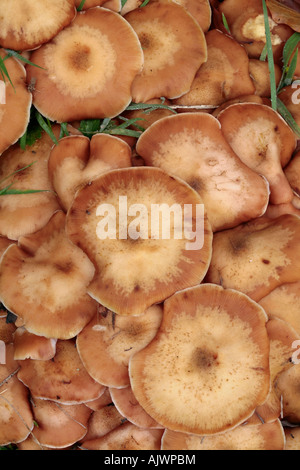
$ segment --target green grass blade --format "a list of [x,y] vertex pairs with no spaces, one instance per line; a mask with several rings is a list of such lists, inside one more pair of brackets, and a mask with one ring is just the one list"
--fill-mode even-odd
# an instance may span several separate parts
[[259,60],[262,61],[266,61],[267,57],[267,45],[266,43],[261,53]]
[[10,57],[14,57],[27,64],[45,70],[44,68],[36,64],[35,64],[21,55],[21,54],[16,51],[8,49],[5,49],[7,53],[7,55],[4,59],[5,61],[5,59]]
[[12,87],[13,87],[14,91],[16,91],[11,79],[8,72],[4,62],[4,58],[3,60],[1,56],[0,59],[0,69],[3,80],[5,83],[5,78],[6,76],[8,80]]
[[79,13],[82,9],[84,5],[86,0],[82,0],[80,4],[77,9],[77,10]]
[[50,137],[55,144],[58,145],[58,142],[52,130],[51,124],[50,124],[49,120],[45,121],[42,115],[37,111],[36,114],[36,119],[40,126]]
[[231,33],[226,17],[222,11],[222,19],[223,25],[228,33],[231,34]]
[[30,167],[35,163],[37,162],[33,162],[29,164],[24,167],[22,167],[22,168],[15,171],[7,176],[1,180],[0,179],[0,184],[2,183],[11,177],[24,170]]
[[170,111],[175,114],[177,114],[175,110],[168,106],[163,104],[155,104],[137,103],[131,103],[126,109],[126,111],[137,110],[144,110],[145,114],[149,113],[154,110],[159,109],[165,109]]
[[277,89],[276,82],[275,69],[273,53],[272,45],[270,28],[269,21],[268,12],[265,0],[262,0],[264,19],[265,30],[267,50],[268,62],[270,78],[271,98],[271,102],[273,110],[277,110]]

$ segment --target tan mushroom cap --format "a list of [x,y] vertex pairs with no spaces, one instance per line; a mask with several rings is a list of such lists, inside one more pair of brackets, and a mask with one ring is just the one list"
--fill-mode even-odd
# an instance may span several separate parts
[[[290,423],[297,424],[300,422],[300,396],[299,392],[300,386],[300,365],[298,362],[288,369],[284,371],[278,376],[276,381],[274,385],[275,392],[282,402],[282,418]],[[299,353],[298,358],[299,360]]]
[[116,407],[111,404],[101,408],[100,410],[94,411],[91,415],[89,419],[87,428],[87,432],[84,437],[84,441],[98,438],[104,436],[114,429],[115,429],[125,422],[124,416],[121,415]]
[[110,392],[114,405],[125,418],[132,423],[142,428],[160,429],[163,427],[157,423],[141,406],[137,400],[132,390],[131,386],[119,389],[115,388],[110,388]]
[[0,260],[1,258],[1,257],[5,251],[11,244],[15,243],[16,242],[5,237],[0,236]]
[[18,327],[14,333],[13,344],[14,342],[14,359],[17,360],[31,359],[42,360],[51,360],[55,356],[56,350],[56,339],[50,338],[46,338],[42,336],[38,336],[28,332],[24,327]]
[[71,24],[58,34],[55,38],[32,53],[31,61],[44,68],[42,69],[32,66],[27,66],[28,82],[35,81],[35,89],[33,93],[33,103],[40,113],[52,120],[60,122],[68,122],[84,119],[113,117],[118,115],[128,106],[132,99],[131,92],[131,85],[134,78],[141,69],[143,64],[143,54],[138,38],[131,26],[117,13],[101,7],[95,7],[79,13]]
[[262,308],[242,293],[210,284],[205,284],[176,293],[165,301],[163,321],[155,338],[147,347],[132,356],[129,365],[131,387],[136,398],[145,411],[164,427],[171,430],[204,435],[219,433],[231,429],[245,421],[254,411],[256,407],[264,402],[268,394],[270,386],[269,367],[269,343],[266,330],[266,315]]
[[68,339],[75,336],[91,319],[97,310],[97,304],[87,293],[87,288],[94,275],[94,268],[92,263],[79,248],[70,243],[65,234],[65,214],[61,211],[57,211],[45,227],[39,231],[29,236],[20,238],[18,245],[14,244],[9,247],[3,256],[0,266],[0,298],[5,307],[22,319],[23,325],[31,333],[49,338]]
[[278,204],[269,204],[266,210],[265,215],[267,217],[274,219],[286,214],[290,214],[295,215],[299,217],[300,215],[300,208],[297,208],[296,203],[298,204],[298,197],[295,196],[292,201],[288,203]]
[[202,29],[205,34],[208,31],[211,25],[212,16],[211,11],[211,6],[209,0],[177,0],[177,2],[188,10],[188,11],[193,17],[197,22]]
[[270,184],[270,202],[274,204],[278,204],[290,202],[293,197],[293,193],[287,179],[284,174],[283,169],[291,159],[297,143],[294,133],[288,125],[278,113],[268,106],[262,104],[248,103],[239,103],[228,107],[218,115],[222,131],[226,139],[235,152],[243,162],[256,172],[265,176]]
[[[10,322],[8,323],[6,320],[7,316],[7,312],[5,310],[1,310],[1,307],[0,309],[0,341],[1,341],[6,344],[15,342],[14,341],[14,334],[16,330],[16,327],[14,323]],[[1,363],[1,358],[0,361]]]
[[236,98],[245,95],[254,94],[255,87],[249,73],[249,59],[245,50],[235,39],[224,33],[216,29],[212,29],[205,34],[207,46],[207,61],[198,69],[189,91],[185,94],[174,101],[174,104],[181,105],[213,105],[218,106],[228,100]]
[[26,359],[19,362],[20,369],[18,373],[18,378],[22,382],[30,389],[31,395],[35,398],[50,400],[67,405],[81,404],[99,397],[103,392],[104,387],[96,382],[90,377],[82,363],[76,349],[75,340],[58,340],[57,345],[56,354],[52,360],[42,360]]
[[274,390],[273,385],[270,390],[269,394],[266,400],[263,404],[258,406],[253,414],[246,422],[248,424],[256,424],[272,422],[276,420],[281,418],[281,403]]
[[125,387],[129,385],[128,365],[131,355],[143,348],[153,339],[159,327],[162,317],[162,307],[157,304],[148,308],[143,314],[136,316],[127,316],[117,315],[110,311],[106,311],[101,314],[96,314],[89,324],[78,334],[76,342],[78,353],[86,369],[91,377],[98,382],[106,386],[120,388]]
[[262,104],[264,104],[263,98],[257,95],[253,94],[249,95],[242,96],[231,100],[226,101],[222,104],[213,110],[211,114],[215,117],[217,118],[220,112],[227,107],[233,104],[237,103],[252,102]]
[[299,316],[300,302],[300,281],[280,285],[277,287],[259,301],[259,303],[265,310],[269,318],[276,317],[285,321],[293,327],[298,334],[300,334],[300,320]]
[[300,81],[296,80],[292,85],[286,86],[278,93],[278,97],[289,111],[298,126],[300,126]]
[[296,197],[300,198],[300,150],[298,150],[293,157],[284,168],[284,173]]
[[19,51],[35,49],[44,43],[50,40],[62,29],[70,23],[76,15],[76,10],[74,4],[74,0],[41,0],[37,2],[33,2],[29,0],[11,0],[8,2],[5,0],[0,0],[0,7],[1,11],[5,12],[1,18],[1,22],[0,43],[2,47]]
[[[66,229],[68,238],[83,250],[95,265],[95,275],[88,288],[88,293],[101,304],[115,313],[129,315],[138,315],[154,304],[159,303],[179,289],[200,283],[207,271],[211,256],[212,233],[201,198],[193,189],[180,179],[172,176],[157,168],[134,167],[125,169],[113,170],[100,176],[78,191],[67,215]],[[155,215],[164,212],[164,225]]]
[[131,166],[131,157],[132,151],[128,144],[117,137],[103,134],[96,134],[90,139],[84,136],[71,136],[62,138],[52,150],[48,162],[49,176],[55,191],[64,210],[67,211],[70,207],[77,189],[84,185],[94,178],[107,171],[117,168],[125,168]]
[[26,439],[34,427],[33,416],[28,397],[28,390],[18,379],[16,374],[18,370],[18,363],[13,359],[14,353],[14,348],[12,343],[6,345],[6,364],[0,364],[0,445],[7,445],[11,443],[17,443]]
[[[255,88],[255,92],[258,96],[265,97],[270,97],[271,95],[270,80],[269,75],[268,62],[257,59],[249,59],[249,70],[250,76],[253,81]],[[282,73],[280,66],[278,64],[274,64],[275,73],[275,77],[276,87],[279,84]]]
[[258,302],[281,284],[296,282],[300,279],[300,255],[297,251],[299,244],[300,218],[294,215],[287,214],[275,219],[260,218],[226,231],[215,234],[213,244],[213,254],[211,263],[205,281],[221,285],[225,288],[232,288],[243,292]]
[[97,399],[86,402],[85,405],[89,407],[92,411],[97,411],[108,405],[112,405],[112,401],[109,389],[108,387],[104,387],[101,394]]
[[248,425],[241,425],[230,431],[225,432],[220,435],[205,436],[201,436],[173,431],[167,429],[162,438],[162,450],[231,450],[229,451],[238,450],[284,450],[285,442],[284,430],[279,420],[272,423],[260,424],[250,426]]
[[[9,176],[17,171],[18,172],[1,184],[2,187],[12,183],[12,188],[23,191],[28,190],[44,191],[30,194],[9,194],[0,198],[0,215],[1,221],[0,232],[3,236],[16,240],[21,236],[25,236],[35,232],[43,228],[52,216],[60,207],[58,200],[54,192],[48,173],[48,160],[51,148],[54,144],[52,140],[46,132],[42,132],[41,138],[36,140],[34,144],[22,150],[18,143],[12,146],[3,153],[0,160],[0,180]],[[54,126],[53,131],[58,138],[59,130],[59,126]]]
[[242,162],[237,156],[224,138],[219,121],[210,114],[196,112],[194,113],[183,113],[161,119],[150,126],[139,138],[136,147],[137,152],[143,159],[146,165],[158,167],[184,180],[199,193],[205,206],[213,231],[225,229],[262,215],[265,211],[269,200],[269,190],[267,182]]
[[[3,80],[0,80],[1,89],[0,98],[0,155],[20,138],[25,133],[30,117],[30,110],[32,102],[32,95],[30,91],[28,91],[26,83],[26,74],[24,66],[19,61],[13,57],[5,60],[5,66],[12,82],[12,85],[5,76],[5,83],[3,85]],[[2,60],[7,55],[4,49],[0,49],[0,56]],[[18,111],[16,114],[16,108]]]
[[84,441],[80,446],[81,449],[88,450],[117,450],[121,451],[128,450],[160,450],[161,440],[163,431],[155,429],[146,429],[140,428],[131,423],[127,422],[118,427],[102,437]]
[[68,405],[60,404],[53,401],[34,398],[33,403],[34,420],[38,425],[34,427],[33,434],[36,441],[43,447],[54,449],[61,449],[73,445],[86,435],[88,427],[88,421],[92,412],[84,404]]
[[285,450],[300,450],[300,426],[296,426],[298,427],[285,427],[284,429],[286,441],[285,448]]
[[134,102],[144,102],[154,98],[164,97],[169,99],[179,97],[190,89],[191,84],[198,69],[207,60],[207,49],[205,37],[202,29],[190,13],[179,3],[168,0],[161,0],[148,3],[144,8],[138,8],[127,13],[124,17],[136,32],[142,47],[144,56],[144,63],[142,71],[135,78],[132,85],[132,96]]

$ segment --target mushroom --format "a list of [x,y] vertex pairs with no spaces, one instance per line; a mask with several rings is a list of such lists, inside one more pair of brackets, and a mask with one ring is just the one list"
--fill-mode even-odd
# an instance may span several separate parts
[[290,423],[294,424],[298,424],[300,421],[300,402],[299,398],[300,380],[300,364],[298,363],[279,374],[274,385],[275,392],[280,399],[282,403],[282,419]]
[[132,151],[128,144],[117,137],[104,134],[96,134],[90,139],[84,136],[70,136],[62,138],[59,142],[57,146],[53,147],[48,162],[49,176],[52,183],[53,187],[57,194],[62,207],[66,212],[70,207],[77,189],[96,177],[105,172],[117,168],[125,168],[131,166],[131,157]]
[[51,400],[57,403],[68,405],[82,404],[88,401],[97,399],[103,393],[104,387],[92,379],[87,372],[82,363],[76,349],[75,340],[57,340],[56,353],[52,360],[44,360],[26,359],[18,362],[20,368],[17,375],[19,380],[28,387],[33,398],[37,398]]
[[[283,104],[287,109],[298,126],[300,126],[300,87],[299,89],[300,81],[296,79],[292,84],[281,89],[278,94],[278,98],[282,101]],[[298,139],[299,139],[299,134],[294,133]]]
[[270,387],[269,364],[269,342],[266,329],[266,314],[262,308],[241,292],[230,290],[211,284],[203,284],[176,293],[164,302],[164,314],[160,329],[154,339],[143,349],[132,356],[129,365],[130,381],[133,392],[137,400],[147,413],[166,429],[188,433],[207,435],[224,432],[236,427],[252,415],[256,407],[266,400]]
[[209,0],[177,0],[175,1],[187,9],[187,10],[193,17],[197,22],[205,34],[208,31],[211,25],[211,6]]
[[188,91],[198,69],[207,60],[207,49],[205,37],[202,29],[190,13],[181,4],[168,0],[161,0],[148,3],[144,8],[137,8],[127,13],[124,17],[137,34],[143,50],[144,58],[143,68],[133,81],[132,88],[133,102],[144,102],[162,96],[169,99],[177,98]]
[[0,43],[2,47],[19,51],[36,49],[42,44],[50,40],[61,30],[66,26],[70,24],[76,15],[76,9],[74,5],[74,0],[41,0],[38,2],[33,2],[29,0],[10,0],[8,4],[6,0],[0,0],[0,8],[4,13],[1,18],[0,39]]
[[236,98],[245,95],[254,94],[255,87],[249,73],[249,59],[243,46],[238,43],[235,39],[224,33],[216,29],[212,29],[206,33],[205,37],[207,45],[207,60],[198,70],[191,85],[190,90],[182,96],[172,101],[176,105],[183,105],[187,106],[204,105],[218,106],[228,100]]
[[96,314],[89,324],[78,334],[76,342],[78,353],[86,369],[91,377],[98,382],[106,386],[120,388],[125,387],[129,385],[128,365],[131,355],[143,348],[152,340],[156,333],[160,324],[162,317],[162,309],[160,305],[155,305],[148,308],[143,314],[136,316],[127,316],[117,315],[109,311],[104,311],[101,315]]
[[210,224],[214,232],[238,225],[253,218],[261,216],[265,211],[269,201],[269,187],[265,179],[258,175],[241,161],[224,138],[219,121],[210,114],[198,112],[192,113],[188,112],[163,118],[153,124],[139,137],[136,147],[137,152],[148,166],[159,167],[165,171],[184,180],[199,193],[205,206]]
[[300,32],[300,11],[299,4],[298,0],[293,1],[289,0],[282,1],[272,0],[267,0],[267,5],[270,11],[272,18],[276,23],[289,25],[294,31]]
[[18,244],[11,244],[3,255],[0,266],[0,300],[7,308],[21,319],[28,332],[48,338],[68,339],[74,337],[91,319],[97,310],[97,303],[87,293],[87,288],[94,275],[94,268],[92,263],[80,249],[70,243],[65,234],[65,214],[61,211],[57,211],[44,228],[26,237],[20,237]]
[[85,402],[85,405],[91,409],[93,411],[97,411],[108,405],[112,405],[112,401],[109,389],[108,387],[103,387],[102,392],[98,398],[94,400],[91,400],[87,402]]
[[90,440],[98,438],[104,436],[114,429],[121,425],[126,419],[121,415],[116,407],[110,404],[103,407],[99,410],[95,411],[90,415],[87,428],[87,432],[82,440]]
[[250,425],[241,425],[230,431],[220,434],[208,436],[201,436],[173,431],[166,429],[162,438],[162,450],[166,451],[177,450],[231,450],[263,450],[267,451],[276,450],[284,450],[285,441],[284,431],[279,419],[272,423]]
[[292,130],[280,115],[270,107],[262,104],[250,103],[238,103],[228,107],[218,114],[218,120],[220,121],[222,131],[226,139],[234,151],[244,163],[254,171],[265,176],[270,184],[270,203],[274,204],[278,204],[290,202],[293,198],[293,193],[287,179],[284,174],[283,169],[291,159],[293,153],[296,148],[296,139]]
[[295,196],[300,199],[300,150],[297,150],[293,157],[284,168],[284,173],[293,191]]
[[285,427],[284,429],[286,442],[285,446],[285,450],[300,450],[300,426],[295,426],[297,427]]
[[183,181],[170,175],[158,168],[136,167],[109,171],[95,179],[78,191],[67,214],[66,231],[70,241],[84,251],[95,265],[95,275],[88,288],[89,295],[111,311],[121,315],[138,315],[154,304],[159,303],[179,289],[200,283],[206,274],[211,257],[212,232],[200,196]]
[[[0,80],[1,87],[0,110],[0,155],[20,138],[25,132],[30,119],[30,110],[32,102],[32,94],[28,89],[26,83],[26,74],[24,66],[19,61],[13,57],[5,58],[5,66],[11,82],[4,75],[5,81]],[[7,55],[5,50],[0,48],[0,57],[2,61]]]
[[255,219],[245,224],[226,231],[220,232],[214,235],[212,260],[205,281],[220,284],[225,288],[233,288],[243,292],[258,302],[281,284],[296,282],[300,279],[300,255],[297,251],[300,231],[300,218],[294,215],[286,214],[275,219],[261,218]]
[[[250,76],[253,81],[255,88],[255,94],[262,97],[270,97],[271,95],[270,79],[268,66],[269,68],[268,62],[257,59],[249,59],[249,72]],[[276,86],[278,86],[281,78],[282,72],[281,68],[278,64],[274,64],[275,80]]]
[[42,115],[53,121],[66,122],[94,118],[105,118],[117,116],[128,106],[132,99],[131,90],[132,81],[143,65],[143,55],[140,43],[133,29],[123,17],[117,13],[101,7],[95,7],[78,13],[73,22],[59,33],[48,43],[43,45],[31,54],[31,61],[43,68],[38,68],[31,65],[27,66],[28,82],[35,81],[35,89],[33,93],[33,103]]
[[23,360],[29,358],[37,360],[51,360],[55,356],[56,350],[56,339],[52,338],[46,338],[42,336],[38,336],[28,332],[24,327],[18,327],[14,333],[13,344],[14,342],[14,360]]

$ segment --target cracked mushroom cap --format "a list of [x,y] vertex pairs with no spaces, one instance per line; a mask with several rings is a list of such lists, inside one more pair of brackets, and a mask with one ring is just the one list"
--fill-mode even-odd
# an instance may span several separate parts
[[267,295],[277,287],[283,284],[297,282],[300,278],[300,254],[298,250],[300,231],[300,217],[293,215],[287,214],[274,219],[260,218],[226,231],[220,232],[214,235],[212,260],[205,281],[221,285],[225,288],[233,288],[245,293],[257,302]]
[[296,138],[292,130],[280,115],[270,107],[262,104],[250,103],[238,103],[230,106],[223,110],[218,116],[224,136],[234,151],[245,164],[258,173],[264,175],[270,184],[270,202],[273,204],[278,204],[290,202],[293,198],[293,192],[287,179],[284,174],[283,169],[291,159],[297,144]]
[[77,336],[76,342],[78,353],[86,369],[91,377],[98,382],[106,386],[120,388],[128,386],[129,382],[128,365],[131,355],[143,348],[153,339],[159,327],[162,317],[162,307],[157,304],[148,308],[143,314],[136,316],[127,316],[117,315],[112,312],[106,310],[101,314],[96,314],[92,320]]
[[95,381],[90,377],[82,363],[77,351],[75,342],[72,338],[71,340],[57,340],[56,353],[52,360],[42,360],[26,359],[18,362],[20,368],[18,372],[18,379],[28,387],[33,398],[37,398],[51,400],[58,403],[68,405],[82,404],[88,401],[97,399],[102,394],[105,387]]
[[135,78],[132,85],[132,96],[134,102],[143,102],[163,96],[169,99],[177,98],[188,91],[198,69],[207,60],[207,49],[205,37],[202,29],[190,13],[179,3],[167,0],[162,0],[149,3],[142,8],[137,8],[123,16],[136,32],[142,47],[144,56],[144,63],[142,71]]
[[117,137],[103,134],[96,134],[90,139],[84,136],[71,136],[62,138],[59,142],[57,146],[53,147],[48,162],[49,176],[54,189],[58,196],[61,205],[66,212],[70,207],[76,192],[79,188],[101,174],[107,171],[118,168],[125,168],[131,166],[131,149],[127,143]]
[[241,161],[229,145],[223,135],[219,121],[210,114],[194,112],[196,113],[185,113],[163,118],[151,125],[138,139],[136,147],[137,152],[143,159],[148,166],[160,167],[161,169],[182,179],[198,192],[202,199],[213,231],[217,231],[234,226],[261,215],[265,212],[269,199],[269,190],[268,185],[264,178],[258,175]]
[[143,56],[141,46],[136,34],[130,25],[117,13],[101,7],[95,7],[79,13],[71,24],[55,36],[53,40],[43,45],[31,54],[31,61],[44,69],[28,65],[27,69],[28,83],[34,80],[33,103],[40,113],[51,120],[59,122],[67,122],[92,118],[105,118],[117,116],[128,106],[132,99],[131,92],[131,85],[134,78],[141,69],[143,64]]
[[136,398],[145,411],[164,427],[171,430],[204,435],[208,435],[227,431],[242,423],[253,414],[256,407],[264,402],[270,390],[269,361],[269,343],[265,325],[267,318],[262,308],[242,293],[210,284],[205,284],[176,293],[165,301],[163,318],[161,326],[153,341],[142,350],[132,356],[129,365],[131,387]]
[[[0,96],[0,155],[20,138],[25,132],[30,119],[30,110],[32,102],[32,93],[27,89],[26,80],[26,74],[24,66],[19,61],[13,57],[5,59],[5,66],[11,80],[12,84],[7,80],[9,79],[5,77],[5,82],[0,80],[1,89]],[[3,60],[7,55],[4,49],[0,49],[0,56]]]
[[1,16],[0,27],[0,43],[2,47],[19,51],[35,49],[44,43],[50,40],[62,29],[70,23],[76,15],[74,0],[40,0],[36,3],[29,0],[0,0],[0,7],[1,11],[6,12]]
[[201,198],[193,189],[180,179],[170,175],[158,168],[135,167],[110,171],[100,176],[78,191],[67,215],[66,229],[68,238],[86,253],[95,266],[95,275],[88,288],[88,293],[102,305],[117,314],[138,315],[154,304],[159,303],[178,290],[200,283],[206,274],[211,256],[212,233]]
[[87,293],[87,288],[94,275],[94,268],[92,263],[82,251],[68,240],[65,235],[65,214],[61,211],[57,211],[45,227],[39,231],[29,236],[20,238],[18,244],[13,244],[5,252],[0,263],[0,299],[7,309],[22,319],[23,325],[31,333],[49,338],[55,338],[68,339],[75,336],[91,319],[97,310],[97,304]]

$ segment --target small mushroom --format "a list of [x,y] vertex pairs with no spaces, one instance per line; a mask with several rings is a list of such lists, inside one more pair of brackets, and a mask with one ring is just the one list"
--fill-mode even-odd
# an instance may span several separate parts
[[202,29],[190,13],[181,4],[168,0],[162,0],[149,3],[142,8],[137,8],[127,13],[124,17],[137,34],[143,50],[144,58],[143,70],[135,77],[132,86],[132,97],[135,102],[144,102],[162,96],[169,99],[177,98],[188,91],[198,69],[207,60],[207,49],[205,37]]
[[137,400],[147,413],[165,428],[175,431],[205,435],[209,435],[230,430],[242,423],[253,414],[256,407],[264,402],[270,390],[269,363],[269,342],[266,329],[266,314],[262,308],[242,293],[211,284],[204,284],[175,293],[164,302],[164,314],[160,329],[151,343],[131,357],[129,365],[130,381],[133,392]]
[[52,338],[46,338],[42,336],[38,336],[28,332],[24,327],[18,327],[14,333],[13,344],[14,342],[14,360],[23,360],[28,358],[38,360],[51,360],[55,356],[56,350],[56,339]]
[[54,121],[61,122],[68,122],[85,119],[104,118],[117,116],[128,106],[132,99],[131,90],[132,81],[143,66],[143,55],[140,43],[134,31],[127,21],[117,13],[101,7],[95,7],[78,13],[73,22],[59,33],[49,42],[43,45],[31,54],[31,61],[43,68],[38,68],[31,65],[27,66],[28,82],[35,81],[35,89],[33,93],[33,104],[43,115]]
[[[249,59],[249,70],[250,76],[253,81],[255,88],[255,94],[262,97],[266,97],[270,98],[271,94],[270,82],[269,71],[268,66],[269,68],[268,62],[257,59]],[[282,72],[281,68],[278,64],[274,64],[275,80],[276,86],[278,86],[281,78]]]
[[205,34],[208,31],[211,25],[211,6],[209,0],[176,0],[176,2],[185,7],[197,22],[202,29]]
[[120,413],[116,407],[110,404],[105,406],[100,409],[93,412],[89,418],[87,429],[87,432],[84,436],[84,441],[98,438],[104,436],[114,429],[121,425],[126,419]]
[[298,424],[300,421],[300,397],[299,393],[300,387],[300,364],[298,363],[279,374],[274,385],[275,392],[280,399],[282,403],[282,419],[290,423],[294,424]]

